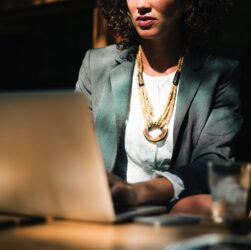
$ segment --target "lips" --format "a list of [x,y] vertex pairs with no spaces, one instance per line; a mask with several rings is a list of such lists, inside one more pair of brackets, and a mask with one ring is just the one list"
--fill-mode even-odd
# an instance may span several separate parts
[[136,19],[137,24],[141,27],[144,28],[145,28],[149,27],[155,23],[157,19],[153,17],[149,16],[138,16]]

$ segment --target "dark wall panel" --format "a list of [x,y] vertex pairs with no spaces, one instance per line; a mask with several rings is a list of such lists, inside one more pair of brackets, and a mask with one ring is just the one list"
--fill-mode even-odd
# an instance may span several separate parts
[[80,64],[86,50],[92,46],[92,10],[82,10],[73,10],[60,12],[46,13],[42,15],[29,15],[25,17],[14,17],[0,24],[0,88],[2,91],[11,90],[36,89],[53,88],[73,88],[75,84]]

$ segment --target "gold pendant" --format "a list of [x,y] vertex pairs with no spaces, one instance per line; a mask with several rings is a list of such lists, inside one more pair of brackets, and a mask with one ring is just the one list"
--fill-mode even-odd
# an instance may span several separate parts
[[[168,127],[166,124],[163,128],[157,127],[145,127],[143,131],[143,133],[145,137],[148,141],[153,142],[155,143],[160,141],[164,139],[167,136],[168,132]],[[150,130],[155,129],[157,128],[161,130],[160,134],[158,134],[158,135],[154,137],[155,136],[150,135]]]

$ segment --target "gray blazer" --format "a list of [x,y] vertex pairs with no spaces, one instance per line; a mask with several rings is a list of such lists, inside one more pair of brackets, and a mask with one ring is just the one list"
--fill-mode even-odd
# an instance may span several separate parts
[[[170,172],[177,175],[183,180],[186,189],[183,195],[209,192],[207,181],[207,161],[225,161],[233,158],[233,143],[242,125],[242,118],[239,111],[239,89],[238,85],[239,73],[239,62],[222,58],[215,58],[211,56],[198,57],[188,51],[185,56],[185,60],[181,75],[174,125],[174,149],[171,163]],[[136,47],[120,51],[113,45],[100,49],[94,49],[87,51],[81,67],[76,89],[84,93],[87,98],[92,113],[98,140],[106,168],[125,179],[126,175],[127,159],[124,146],[125,122],[128,112],[133,70],[135,61]]]

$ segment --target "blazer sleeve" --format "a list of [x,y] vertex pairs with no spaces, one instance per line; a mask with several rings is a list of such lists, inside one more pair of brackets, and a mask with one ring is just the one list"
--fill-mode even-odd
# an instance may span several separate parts
[[204,126],[201,131],[198,141],[192,152],[191,163],[187,165],[177,167],[172,169],[172,173],[180,177],[184,181],[185,189],[183,196],[201,193],[209,193],[207,162],[211,161],[220,163],[225,161],[234,160],[233,153],[234,142],[241,128],[243,120],[240,111],[239,87],[238,82],[239,84],[240,68],[239,63],[236,63],[217,86],[208,118]]

